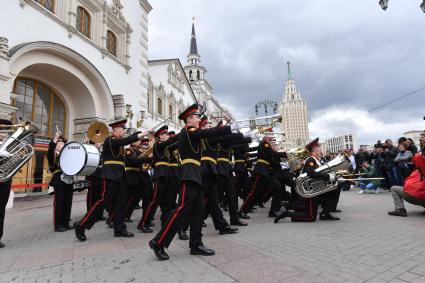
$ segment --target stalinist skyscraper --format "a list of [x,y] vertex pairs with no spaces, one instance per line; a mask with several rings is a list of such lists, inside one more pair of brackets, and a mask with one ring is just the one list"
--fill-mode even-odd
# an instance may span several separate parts
[[288,62],[288,77],[286,81],[283,99],[280,105],[280,111],[283,117],[282,124],[282,130],[285,134],[285,140],[284,145],[285,149],[289,149],[297,147],[303,147],[307,144],[309,137],[307,113],[307,105],[306,100],[302,98],[294,80],[291,73],[290,62]]

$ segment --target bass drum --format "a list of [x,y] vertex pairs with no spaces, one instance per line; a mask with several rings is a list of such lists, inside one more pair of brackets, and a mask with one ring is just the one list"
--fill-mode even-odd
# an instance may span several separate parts
[[77,142],[70,142],[65,144],[60,154],[59,159],[59,164],[64,174],[73,176],[76,175],[87,176],[92,174],[96,169],[99,165],[100,159],[100,154],[98,149],[94,145],[88,144],[84,144]]

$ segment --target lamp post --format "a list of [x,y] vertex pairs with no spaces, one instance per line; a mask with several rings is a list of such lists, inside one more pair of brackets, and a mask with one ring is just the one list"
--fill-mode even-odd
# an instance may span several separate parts
[[379,3],[379,4],[384,11],[387,10],[388,6],[388,4],[389,0],[380,0]]
[[136,127],[139,128],[142,126],[145,116],[145,112],[146,111],[142,110],[140,112],[140,118],[136,123]]
[[425,0],[423,0],[423,1],[420,6],[420,7],[425,14]]

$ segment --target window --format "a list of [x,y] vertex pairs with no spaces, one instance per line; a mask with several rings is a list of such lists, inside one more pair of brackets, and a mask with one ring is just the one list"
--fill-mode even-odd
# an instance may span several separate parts
[[152,106],[150,105],[152,105],[151,100],[151,94],[149,91],[147,94],[147,102],[148,110],[152,110]]
[[53,13],[54,13],[55,5],[55,0],[36,0],[37,4],[38,3]]
[[16,112],[16,117],[23,117],[34,122],[40,130],[38,135],[51,137],[56,131],[56,127],[55,123],[57,123],[59,129],[63,134],[65,131],[66,114],[65,107],[61,99],[56,95],[52,89],[42,83],[35,80],[20,78],[18,78],[15,83],[15,92],[17,96],[13,103],[18,109]]
[[117,56],[117,38],[116,36],[112,31],[108,30],[107,33],[107,48],[108,52],[115,56]]
[[172,115],[173,113],[173,109],[172,105],[169,105],[169,107],[168,111],[169,111],[168,115]]
[[91,36],[91,17],[88,11],[82,7],[80,5],[77,9],[77,22],[76,24],[77,30],[86,36],[90,38]]
[[159,98],[157,100],[157,113],[160,115],[164,114],[162,112],[162,100],[163,99]]
[[197,70],[197,80],[200,80],[200,72],[201,71]]

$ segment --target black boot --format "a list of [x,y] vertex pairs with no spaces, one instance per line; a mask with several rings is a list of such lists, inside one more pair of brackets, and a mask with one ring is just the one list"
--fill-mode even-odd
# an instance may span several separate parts
[[154,231],[147,225],[141,227],[137,227],[137,229],[143,233],[151,233]]
[[114,231],[114,237],[134,237],[134,233],[130,232],[125,229],[124,229],[117,231],[119,230]]
[[249,219],[251,219],[249,218],[251,217],[246,214],[242,212],[239,212],[238,215],[240,219],[246,219],[244,220]]
[[168,260],[169,258],[168,254],[165,252],[164,247],[160,247],[154,240],[150,240],[152,241],[149,241],[149,246],[154,252],[157,258],[161,261]]
[[191,248],[190,250],[190,254],[193,255],[197,255],[210,256],[215,255],[215,254],[214,250],[206,248],[203,243],[201,245],[195,248]]
[[0,243],[0,248],[4,248],[5,246],[5,244],[1,242]]
[[388,212],[389,215],[395,216],[406,217],[407,215],[407,213],[405,209],[403,208],[399,209],[396,209],[393,211]]
[[324,221],[329,220],[331,221],[340,220],[340,218],[332,216],[331,214],[327,212],[328,213],[323,213],[323,211],[320,215],[319,219]]
[[274,223],[278,223],[279,220],[287,217],[288,216],[289,216],[288,212],[285,210],[282,211],[277,213],[276,214],[276,215],[274,219]]
[[223,229],[219,230],[219,234],[221,235],[230,234],[234,234],[238,232],[238,228],[233,228],[229,226],[228,226]]
[[84,228],[80,226],[81,225],[77,222],[73,224],[74,229],[76,238],[81,241],[86,241],[85,230]]
[[189,240],[189,238],[186,232],[187,231],[181,230],[179,230],[178,233],[178,238],[181,240]]
[[248,226],[248,224],[244,222],[239,219],[234,220],[232,222],[232,219],[230,224],[234,226]]

